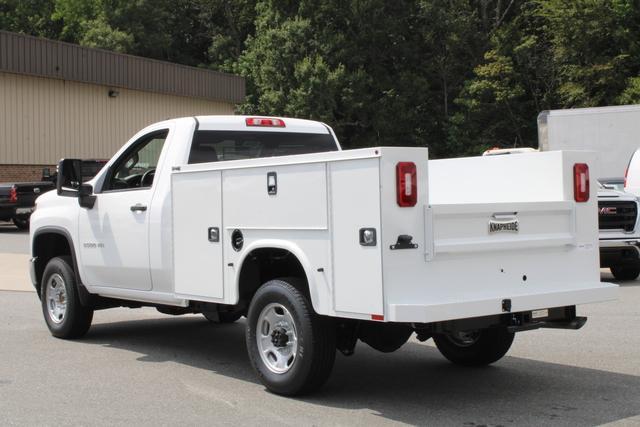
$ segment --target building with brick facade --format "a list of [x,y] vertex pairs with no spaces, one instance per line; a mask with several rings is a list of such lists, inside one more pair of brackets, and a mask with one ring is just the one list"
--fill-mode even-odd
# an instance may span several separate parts
[[40,180],[44,167],[52,168],[62,158],[108,159],[137,131],[151,123],[173,117],[216,114],[233,114],[236,105],[244,99],[245,83],[242,77],[202,69],[18,34],[0,31],[0,182]]

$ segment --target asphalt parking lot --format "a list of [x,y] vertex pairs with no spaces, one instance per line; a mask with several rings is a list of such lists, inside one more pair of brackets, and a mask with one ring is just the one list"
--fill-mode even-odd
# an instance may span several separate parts
[[[581,331],[542,330],[518,334],[509,355],[494,365],[483,369],[460,368],[445,361],[431,343],[411,341],[395,354],[381,354],[360,343],[353,357],[338,355],[332,378],[318,394],[303,398],[284,398],[268,393],[253,374],[244,347],[244,322],[228,325],[213,325],[199,316],[170,317],[149,309],[115,309],[97,312],[90,332],[80,341],[62,341],[50,336],[43,321],[38,300],[27,281],[28,234],[15,231],[10,225],[0,224],[0,290],[0,306],[0,425],[276,425],[384,425],[391,424],[479,426],[566,425],[585,426],[602,424],[640,426],[640,281],[622,283],[619,301],[583,306],[578,311],[590,320]],[[603,270],[603,281],[612,277]]]

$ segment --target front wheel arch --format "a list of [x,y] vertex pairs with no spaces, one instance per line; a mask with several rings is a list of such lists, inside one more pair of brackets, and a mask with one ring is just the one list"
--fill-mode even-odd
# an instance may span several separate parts
[[32,241],[32,255],[35,259],[35,286],[39,297],[41,296],[42,280],[45,268],[50,260],[56,257],[67,256],[71,258],[72,267],[75,275],[76,283],[81,301],[85,304],[88,293],[82,284],[77,262],[76,253],[72,238],[68,232],[64,229],[56,227],[45,227],[37,230],[34,234]]

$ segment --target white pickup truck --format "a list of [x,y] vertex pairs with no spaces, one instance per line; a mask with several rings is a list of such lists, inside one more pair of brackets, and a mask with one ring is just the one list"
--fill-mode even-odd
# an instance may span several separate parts
[[617,286],[599,281],[596,186],[589,184],[590,153],[557,152],[428,161],[428,148],[381,147],[342,151],[332,130],[322,123],[288,118],[227,116],[179,118],[155,124],[136,134],[93,179],[83,184],[79,160],[61,160],[57,190],[41,196],[31,220],[32,280],[42,303],[44,319],[54,337],[77,338],[88,332],[94,310],[121,306],[130,307],[151,306],[168,315],[202,313],[209,321],[225,323],[246,316],[246,343],[250,360],[261,381],[274,393],[293,395],[311,391],[322,385],[330,374],[337,351],[352,355],[358,339],[385,353],[399,349],[414,332],[421,341],[433,338],[440,352],[454,364],[483,365],[495,362],[507,353],[516,332],[544,327],[579,329],[587,319],[576,315],[576,305],[616,298]]

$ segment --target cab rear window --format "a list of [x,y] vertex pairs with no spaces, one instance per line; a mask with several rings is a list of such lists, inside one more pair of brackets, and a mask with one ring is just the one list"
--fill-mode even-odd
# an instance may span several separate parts
[[222,161],[311,153],[332,151],[336,151],[337,147],[332,135],[328,134],[246,131],[197,131],[194,135],[188,162],[188,164]]

